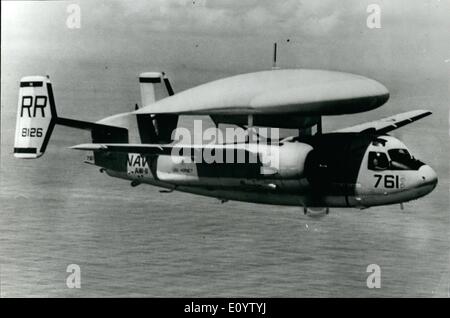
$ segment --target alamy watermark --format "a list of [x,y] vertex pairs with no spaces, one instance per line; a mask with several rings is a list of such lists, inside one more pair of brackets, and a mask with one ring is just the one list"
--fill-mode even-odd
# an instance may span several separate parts
[[379,265],[375,264],[371,264],[367,266],[366,272],[371,274],[367,277],[366,284],[369,289],[371,289],[377,288],[377,289],[381,288],[381,269]]
[[194,128],[192,133],[188,128],[180,127],[176,128],[172,134],[172,138],[176,141],[171,150],[171,159],[175,164],[186,163],[205,163],[209,164],[220,163],[239,163],[260,164],[266,167],[277,169],[279,166],[279,128],[253,127],[246,129],[239,127],[238,128],[226,127],[224,134],[222,130],[212,127],[203,130],[202,120],[194,120]]
[[366,24],[369,29],[380,29],[381,27],[381,9],[380,5],[376,4],[369,4],[367,7],[366,12],[369,13],[369,14],[366,20]]
[[66,20],[66,24],[67,28],[72,29],[80,29],[81,27],[81,9],[79,5],[77,4],[71,4],[67,6],[66,11],[68,14],[68,16]]
[[71,264],[67,266],[66,271],[67,273],[71,273],[67,276],[66,281],[66,286],[71,289],[76,288],[78,289],[81,288],[81,269],[79,265],[75,264]]

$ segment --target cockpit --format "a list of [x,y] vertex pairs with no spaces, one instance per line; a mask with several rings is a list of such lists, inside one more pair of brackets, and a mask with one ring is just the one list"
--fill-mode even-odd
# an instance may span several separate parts
[[394,170],[418,170],[424,163],[414,158],[409,152],[404,145],[397,140],[395,140],[395,145],[392,139],[385,140],[380,138],[372,142],[368,156],[368,169],[373,171]]
[[403,143],[396,138],[388,135],[377,136],[361,134],[349,135],[336,133],[316,137],[316,143],[312,143],[313,148],[306,157],[304,165],[305,176],[313,192],[322,196],[328,196],[327,200],[337,205],[356,206],[364,207],[397,203],[409,201],[430,193],[436,186],[438,178],[436,172],[429,166],[414,158]]

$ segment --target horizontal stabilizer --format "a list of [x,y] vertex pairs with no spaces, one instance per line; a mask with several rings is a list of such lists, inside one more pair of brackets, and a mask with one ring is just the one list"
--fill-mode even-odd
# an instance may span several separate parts
[[164,149],[172,149],[168,146],[163,147],[163,145],[154,144],[101,144],[89,143],[87,144],[81,144],[70,147],[72,149],[90,151],[100,151],[121,152],[144,153],[149,153],[159,154],[163,153]]
[[93,129],[102,130],[118,130],[118,131],[122,130],[126,131],[126,129],[124,128],[108,125],[103,124],[99,123],[84,121],[66,118],[58,117],[56,119],[56,124],[79,129],[90,130],[95,130]]
[[[182,153],[178,150],[189,149],[195,150],[216,149],[221,149],[225,151],[231,150],[234,151],[242,151],[250,153],[254,153],[258,152],[258,148],[254,144],[252,145],[243,143],[239,144],[205,144],[201,145],[191,144],[131,144],[109,143],[88,143],[86,144],[81,144],[70,147],[72,149],[99,152],[112,152],[137,153],[151,155],[169,155],[173,153]],[[254,146],[256,147],[249,147]]]

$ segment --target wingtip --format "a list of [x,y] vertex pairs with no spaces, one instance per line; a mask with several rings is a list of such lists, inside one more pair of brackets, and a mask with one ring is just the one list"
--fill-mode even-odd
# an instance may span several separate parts
[[419,109],[415,111],[420,112],[424,114],[430,114],[434,113],[430,110],[426,109]]
[[418,116],[422,117],[422,118],[433,114],[433,112],[429,110],[425,109],[422,109],[417,111],[421,114]]
[[108,148],[105,145],[101,144],[77,144],[79,145],[75,145],[68,148],[70,149],[81,150],[88,150],[86,151],[93,150],[99,150]]

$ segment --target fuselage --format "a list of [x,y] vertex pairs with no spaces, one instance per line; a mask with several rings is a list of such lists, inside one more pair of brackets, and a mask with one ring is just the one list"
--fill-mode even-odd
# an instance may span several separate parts
[[213,197],[223,200],[234,200],[258,203],[312,207],[354,207],[363,208],[373,206],[400,203],[416,199],[431,192],[437,184],[437,176],[431,167],[412,157],[404,144],[394,137],[365,134],[341,133],[332,133],[272,144],[243,143],[220,145],[178,145],[171,153],[154,155],[148,155],[136,153],[100,153],[95,155],[94,162],[105,169],[110,176],[131,180],[134,185],[144,183],[169,189]]
[[[51,83],[47,76],[29,76],[22,78],[20,83],[14,153],[15,158],[36,159],[43,155],[55,125],[62,125],[91,131],[92,143],[73,146],[74,149],[93,151],[89,162],[99,166],[111,176],[131,180],[133,185],[145,183],[169,189],[214,197],[224,200],[236,200],[261,203],[310,207],[366,207],[398,203],[416,199],[432,191],[437,183],[436,173],[428,166],[412,157],[404,144],[392,137],[383,134],[431,114],[424,110],[411,111],[372,122],[346,128],[336,133],[322,134],[320,117],[324,115],[338,115],[355,113],[377,108],[387,101],[390,92],[381,84],[371,79],[352,74],[318,70],[278,70],[243,74],[203,84],[175,95],[164,73],[142,73],[139,78],[143,107],[134,111],[113,115],[96,122],[81,121],[58,116]],[[222,122],[245,126],[250,133],[255,126],[297,128],[303,137],[278,140],[278,133],[266,136],[277,140],[275,144],[261,142],[260,133],[256,139],[248,138],[246,143],[221,144],[175,144],[179,115],[208,115],[217,125]],[[318,132],[312,137],[310,128],[315,125]],[[164,81],[165,91],[158,90]]]

